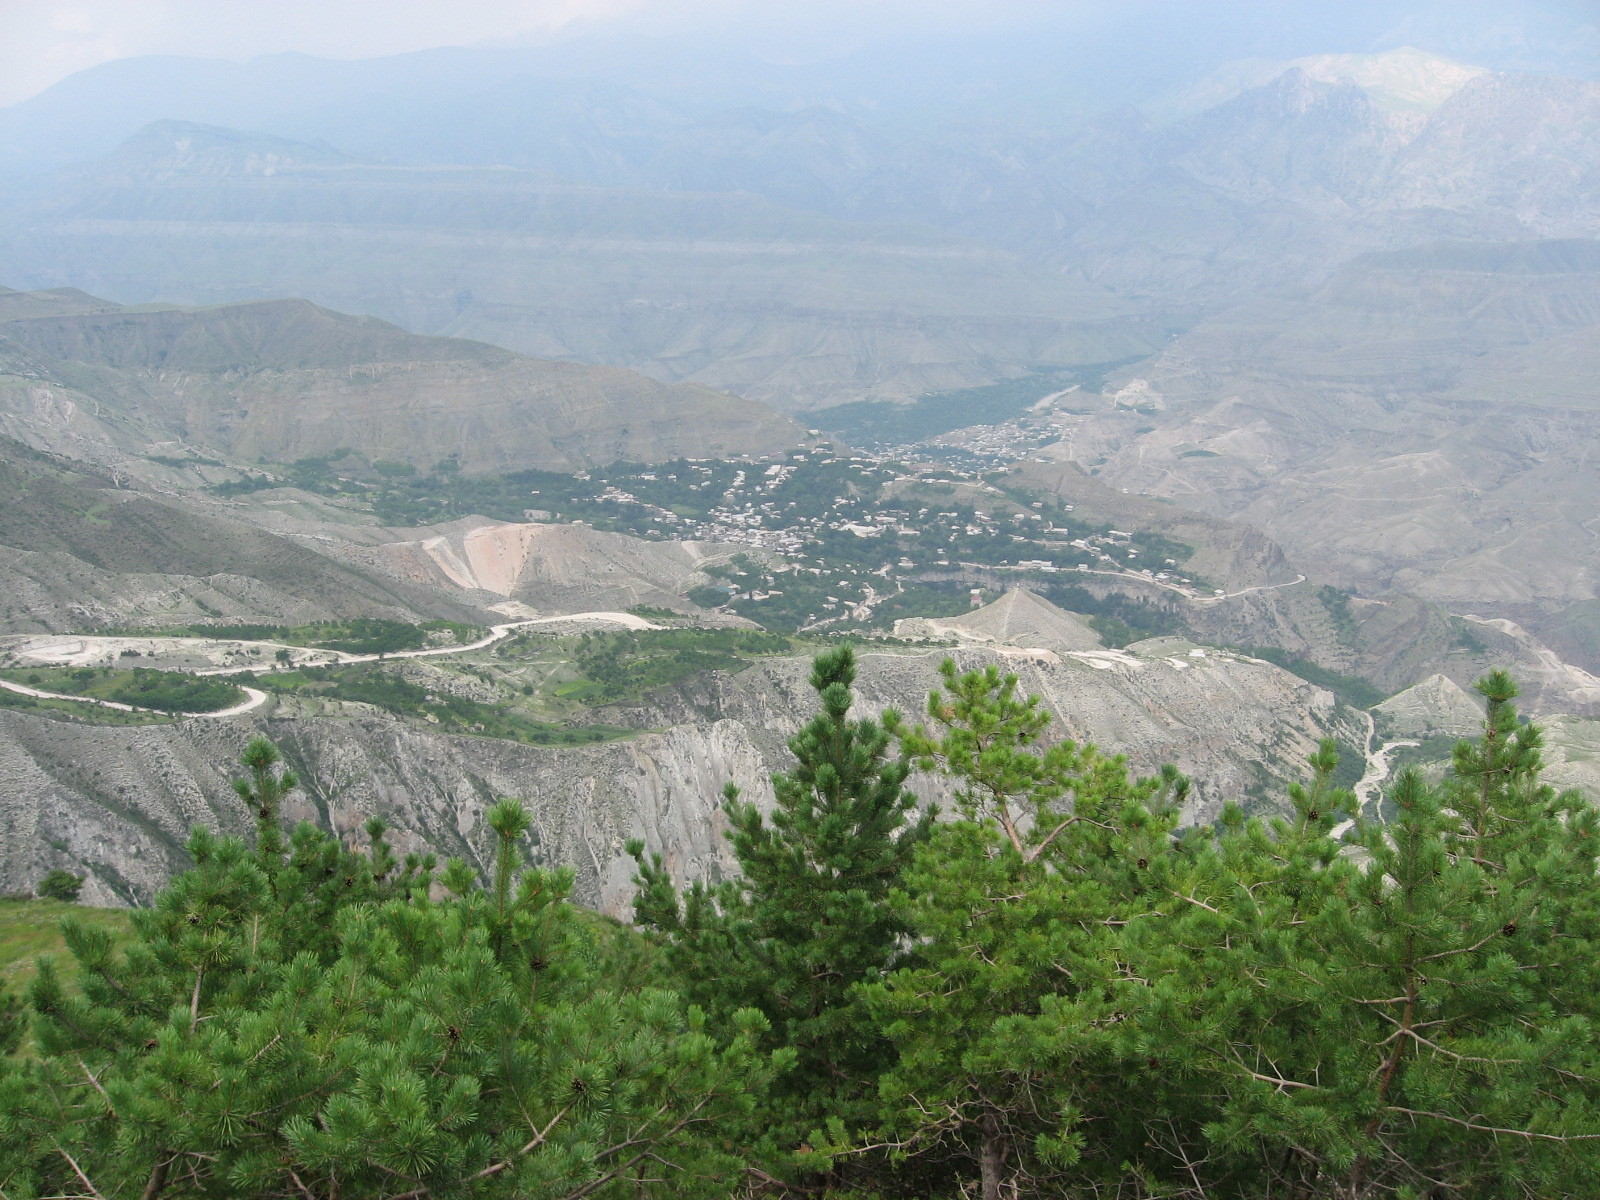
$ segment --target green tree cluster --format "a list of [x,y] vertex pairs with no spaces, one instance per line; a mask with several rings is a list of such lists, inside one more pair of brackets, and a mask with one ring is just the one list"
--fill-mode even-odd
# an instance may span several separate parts
[[[593,704],[615,701],[652,688],[670,685],[698,673],[718,670],[734,673],[744,669],[754,657],[788,652],[792,644],[786,636],[746,629],[679,629],[583,634],[572,649],[572,663],[594,686],[582,697]],[[725,600],[727,594],[718,592],[717,604]]]
[[188,845],[195,864],[133,918],[134,941],[116,954],[107,935],[69,921],[64,930],[81,972],[73,990],[46,961],[31,991],[31,1045],[25,1047],[17,1021],[0,1020],[10,1053],[0,1076],[0,1192],[9,1198],[230,1197],[562,1197],[713,1194],[741,1161],[715,1132],[722,1122],[742,1117],[771,1068],[754,1046],[765,1030],[759,1013],[739,1013],[712,1036],[703,1014],[656,987],[615,985],[607,937],[596,922],[566,902],[570,874],[522,866],[519,850],[530,820],[520,803],[502,800],[486,813],[498,846],[491,879],[482,882],[463,862],[391,854],[379,820],[366,826],[370,845],[359,853],[305,824],[284,835],[280,804],[295,783],[270,745],[258,740],[246,753],[247,776],[235,788],[257,818],[256,846],[198,831]]
[[[723,804],[738,876],[683,888],[636,842],[638,931],[605,923],[566,902],[570,876],[521,863],[528,812],[504,800],[486,813],[497,847],[488,878],[416,855],[397,862],[377,821],[358,852],[304,825],[286,834],[279,810],[294,782],[267,743],[252,744],[237,792],[257,820],[255,847],[197,832],[193,866],[139,914],[127,951],[78,924],[65,927],[80,969],[75,990],[45,964],[27,1006],[0,1002],[0,1193],[7,1197],[578,1197],[779,1196],[1231,1200],[1487,1200],[1600,1196],[1600,822],[1591,806],[1542,782],[1540,730],[1517,717],[1512,680],[1496,672],[1478,684],[1488,706],[1482,737],[1460,743],[1442,780],[1402,771],[1376,815],[1334,783],[1338,753],[1324,742],[1276,816],[1252,817],[1230,803],[1207,825],[1181,820],[1195,796],[1175,769],[1140,778],[1122,757],[1052,735],[1052,715],[995,667],[964,673],[947,663],[922,721],[854,714],[856,655],[844,646],[817,657],[811,678],[820,709],[797,733],[767,814],[729,788]],[[941,797],[939,819],[911,786]]]
[[[1380,823],[1333,783],[1338,753],[1324,742],[1280,815],[1257,819],[1228,804],[1213,825],[1180,824],[1190,784],[1174,770],[1139,779],[1120,756],[1047,736],[1052,717],[996,668],[961,674],[949,663],[920,726],[888,713],[877,730],[887,740],[844,791],[807,783],[848,777],[847,671],[819,661],[824,711],[793,744],[798,769],[779,778],[772,826],[729,799],[740,881],[675,896],[657,861],[643,864],[638,915],[714,1017],[747,1003],[773,1014],[767,1047],[795,1049],[796,1060],[761,1103],[748,1142],[790,1170],[783,1183],[797,1191],[886,1196],[1268,1198],[1590,1197],[1600,1193],[1600,894],[1595,877],[1600,824],[1583,799],[1542,783],[1539,729],[1516,718],[1512,681],[1498,672],[1479,683],[1489,708],[1482,738],[1457,746],[1452,772],[1437,784],[1403,771]],[[879,787],[902,795],[909,765],[942,783],[952,811],[932,825],[893,805],[899,819],[819,860],[805,815],[843,813]],[[878,920],[848,920],[849,953],[822,897],[856,863],[884,865],[870,893]]]
[[242,702],[246,698],[235,684],[219,678],[203,678],[181,672],[145,668],[117,669],[102,667],[21,672],[17,670],[6,671],[7,677],[20,678],[44,690],[133,705],[140,708],[168,712],[216,712]]

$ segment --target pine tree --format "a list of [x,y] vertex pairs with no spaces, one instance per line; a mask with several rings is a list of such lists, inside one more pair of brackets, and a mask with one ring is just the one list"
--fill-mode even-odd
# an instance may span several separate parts
[[[753,1047],[766,1028],[758,1012],[735,1013],[713,1039],[702,1014],[659,988],[611,989],[596,922],[566,902],[571,873],[523,868],[517,845],[529,822],[520,803],[502,800],[487,815],[498,845],[489,888],[461,860],[404,873],[302,826],[285,842],[264,828],[266,848],[198,831],[189,842],[194,864],[133,919],[134,943],[118,954],[106,934],[68,922],[66,941],[81,967],[76,991],[46,961],[31,992],[33,1053],[8,1057],[0,1075],[0,1189],[6,1196],[383,1198],[657,1196],[725,1196],[743,1172],[740,1148],[725,1144],[723,1127],[746,1120],[772,1069]],[[241,792],[268,809],[289,790],[272,751],[257,745]]]
[[232,786],[247,810],[252,812],[256,820],[257,857],[264,872],[273,873],[276,869],[283,854],[283,833],[281,825],[281,803],[298,785],[298,780],[291,770],[274,770],[281,761],[281,755],[275,746],[265,737],[255,737],[246,747],[241,761],[250,773],[248,779],[235,779]]
[[902,733],[924,768],[948,773],[956,787],[956,812],[922,847],[898,897],[919,943],[918,960],[866,991],[872,1013],[889,1033],[898,1059],[882,1080],[881,1126],[867,1139],[893,1146],[898,1162],[943,1174],[942,1190],[993,1199],[1014,1195],[1088,1195],[1099,1185],[1137,1195],[1146,1130],[1138,1118],[1159,1082],[1134,1055],[1125,1021],[1139,981],[1128,973],[1121,945],[1130,924],[1150,917],[1166,900],[1177,814],[1188,783],[1174,771],[1136,780],[1124,760],[1066,740],[1044,745],[1051,714],[994,667],[961,675],[946,661],[943,688],[929,700],[929,726]]
[[[959,675],[948,664],[926,728],[906,732],[907,747],[956,783],[958,818],[939,827],[919,853],[900,897],[919,941],[918,960],[865,992],[898,1057],[882,1081],[883,1119],[874,1136],[906,1162],[942,1161],[950,1176],[938,1190],[1000,1196],[1407,1198],[1600,1195],[1600,890],[1596,883],[1597,814],[1573,793],[1558,795],[1540,780],[1538,729],[1517,723],[1510,680],[1492,675],[1480,686],[1490,704],[1483,738],[1457,748],[1453,776],[1437,787],[1407,769],[1390,792],[1386,825],[1357,818],[1352,795],[1331,785],[1338,755],[1328,742],[1312,757],[1313,783],[1291,789],[1287,814],[1252,820],[1230,805],[1216,829],[1177,830],[1173,808],[1184,784],[1170,774],[1136,781],[1120,761],[1068,742],[1044,746],[1048,715],[996,669]],[[845,1156],[862,1140],[839,1139],[826,1149]]]
[[[1213,1181],[1243,1195],[1370,1197],[1583,1197],[1600,1192],[1600,1071],[1595,811],[1574,793],[1558,795],[1540,780],[1539,730],[1516,720],[1511,681],[1498,672],[1479,683],[1489,707],[1481,739],[1457,745],[1453,775],[1437,786],[1406,768],[1387,796],[1388,822],[1357,821],[1347,841],[1333,837],[1334,796],[1299,792],[1294,820],[1247,821],[1235,809],[1226,816],[1212,849],[1197,855],[1183,884],[1190,912],[1167,933],[1162,1017],[1147,1024],[1170,1033],[1170,1054],[1188,1064],[1196,1108],[1216,1115],[1187,1136],[1187,1149]],[[1324,783],[1333,757],[1326,748],[1317,772]]]
[[880,979],[905,959],[907,926],[888,901],[915,849],[929,834],[933,813],[916,814],[916,797],[905,787],[910,765],[892,751],[893,712],[882,721],[850,718],[857,661],[849,645],[818,655],[810,679],[821,709],[789,742],[796,766],[773,777],[775,807],[769,822],[730,785],[723,805],[742,877],[715,888],[697,884],[681,897],[658,855],[646,860],[640,844],[629,847],[639,863],[637,919],[662,939],[672,973],[686,993],[720,1022],[747,1005],[761,1011],[770,1023],[769,1048],[790,1051],[794,1061],[779,1077],[761,1121],[778,1153],[800,1150],[803,1166],[810,1134],[830,1121],[857,1122],[875,1093],[877,1077],[891,1057],[890,1044],[861,1006],[858,985]]

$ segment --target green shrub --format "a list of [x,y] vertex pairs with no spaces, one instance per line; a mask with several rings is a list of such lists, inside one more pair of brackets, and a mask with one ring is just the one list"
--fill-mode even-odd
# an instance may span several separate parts
[[49,871],[41,880],[36,889],[37,895],[42,898],[75,903],[85,881],[85,877],[60,868]]

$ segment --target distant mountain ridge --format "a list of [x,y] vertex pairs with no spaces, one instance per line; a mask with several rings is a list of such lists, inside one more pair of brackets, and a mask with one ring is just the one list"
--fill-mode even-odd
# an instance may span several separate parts
[[29,310],[16,293],[0,297],[0,368],[10,361],[16,382],[0,388],[0,415],[20,437],[49,447],[52,418],[40,414],[29,374],[78,394],[125,451],[173,439],[250,460],[285,462],[346,449],[426,467],[453,454],[463,470],[566,469],[619,460],[653,461],[681,456],[775,452],[804,437],[796,424],[756,403],[695,387],[663,384],[629,371],[538,360],[478,342],[413,335],[374,318],[335,313],[302,300],[259,301],[204,309],[126,309],[57,293],[33,299],[33,306],[81,310],[5,319],[5,308]]
[[[730,389],[786,407],[804,407],[850,393],[908,394],[975,383],[1035,362],[1093,363],[1136,357],[1155,348],[1169,323],[1140,317],[1106,290],[1008,251],[923,227],[860,223],[788,208],[747,192],[703,193],[558,182],[539,172],[494,168],[313,165],[251,174],[241,165],[280,148],[269,138],[256,150],[242,137],[169,123],[137,140],[154,165],[135,170],[124,156],[100,175],[80,170],[25,189],[0,240],[0,260],[40,286],[79,285],[134,301],[169,299],[198,304],[273,294],[300,294],[333,308],[376,314],[411,329],[479,338],[529,354],[632,367],[664,379]],[[176,155],[163,142],[209,140],[237,165],[184,179],[167,172]]]
[[0,275],[39,287],[82,285],[122,300],[209,303],[283,293],[386,318],[415,331],[473,336],[536,355],[609,363],[742,392],[790,409],[970,386],[1037,368],[1131,357],[1191,320],[1195,309],[1317,283],[1350,256],[1434,241],[1582,237],[1600,233],[1600,82],[1481,71],[1402,49],[1380,56],[1314,55],[1161,128],[1126,110],[1064,130],[988,129],[951,135],[886,127],[859,113],[812,106],[688,113],[621,84],[584,79],[485,78],[482,93],[441,108],[403,108],[384,121],[333,107],[297,117],[299,138],[167,120],[148,126],[106,158],[7,188],[1,198]]

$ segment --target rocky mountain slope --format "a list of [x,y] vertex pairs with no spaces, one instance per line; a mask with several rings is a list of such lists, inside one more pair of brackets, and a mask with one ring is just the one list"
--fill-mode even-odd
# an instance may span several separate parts
[[1373,595],[1409,593],[1474,612],[1493,606],[1537,624],[1594,598],[1597,579],[1592,505],[1595,402],[1588,362],[1600,340],[1600,241],[1568,239],[1475,245],[1456,242],[1357,259],[1299,301],[1242,306],[1201,323],[1147,365],[1108,384],[1105,408],[1078,420],[1073,443],[1050,452],[1096,463],[1099,478],[1251,525],[1269,534],[1309,571]]
[[1385,717],[1390,731],[1400,737],[1419,737],[1436,736],[1471,737],[1482,727],[1484,709],[1480,702],[1445,675],[1432,676],[1382,702],[1372,711]]
[[[352,836],[374,811],[395,825],[400,848],[428,847],[481,863],[490,846],[481,813],[499,795],[524,796],[534,813],[533,842],[542,861],[574,866],[581,901],[614,912],[624,912],[632,866],[621,851],[627,838],[640,835],[686,878],[717,878],[731,869],[718,810],[722,785],[733,780],[756,802],[770,803],[770,772],[785,762],[784,742],[809,712],[808,659],[782,657],[666,693],[611,717],[652,729],[620,742],[558,749],[442,733],[426,724],[376,716],[279,718],[266,709],[247,717],[144,728],[86,726],[0,709],[0,801],[0,888],[17,889],[58,863],[90,872],[87,900],[124,904],[147,897],[182,862],[178,847],[193,823],[239,832],[249,824],[226,782],[246,739],[261,732],[278,742],[306,783],[287,810]],[[1355,740],[1354,724],[1341,718],[1332,696],[1266,663],[1222,654],[1147,658],[1103,649],[1046,663],[998,659],[1061,716],[1058,732],[1126,752],[1142,771],[1173,761],[1196,778],[1191,819],[1209,818],[1225,798],[1247,796],[1270,805],[1286,781],[1298,778],[1317,738],[1333,733]],[[868,712],[889,705],[917,714],[947,650],[864,654],[860,694]],[[964,668],[996,660],[992,652],[966,648],[955,653]]]
[[1280,547],[1260,531],[1244,523],[1195,512],[1108,485],[1073,460],[1053,461],[1042,459],[1016,464],[1006,476],[1010,482],[1033,493],[1055,496],[1073,505],[1073,511],[1083,519],[1104,522],[1119,528],[1158,528],[1165,536],[1193,548],[1192,554],[1181,564],[1186,572],[1238,589],[1291,584],[1297,575]]
[[1012,646],[1047,660],[1059,651],[1094,651],[1102,648],[1101,639],[1081,617],[1065,611],[1025,588],[1016,586],[994,602],[960,616],[944,618],[908,618],[895,622],[895,636],[908,639],[929,638]]

